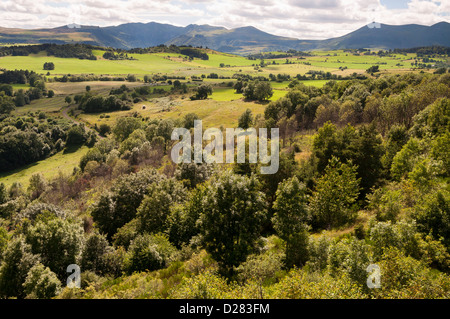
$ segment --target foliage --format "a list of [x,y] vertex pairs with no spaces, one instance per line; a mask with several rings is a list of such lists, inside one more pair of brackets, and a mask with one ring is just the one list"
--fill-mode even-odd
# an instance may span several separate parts
[[82,251],[84,240],[84,232],[82,226],[77,222],[53,217],[48,220],[43,219],[36,221],[34,225],[24,230],[26,241],[31,247],[31,251],[35,254],[39,254],[41,258],[41,263],[51,269],[61,280],[66,277],[66,267],[71,264],[76,264]]
[[4,297],[13,297],[24,298],[26,295],[23,285],[27,277],[29,271],[39,260],[39,256],[33,255],[31,248],[25,241],[23,237],[17,237],[10,241],[4,255],[4,260],[1,265],[0,270],[0,296]]
[[163,178],[155,171],[156,170],[143,170],[137,173],[134,173],[118,178],[111,189],[111,192],[103,194],[92,210],[92,217],[97,224],[100,231],[105,234],[110,238],[116,233],[117,229],[129,222],[136,216],[136,212],[141,203],[148,191],[148,186],[153,183],[158,182]]
[[39,263],[31,268],[24,283],[23,284],[26,295],[27,293],[27,298],[34,299],[49,299],[54,297],[60,293],[61,289],[61,283],[55,274],[48,268]]
[[204,243],[206,249],[219,264],[226,273],[231,273],[233,267],[245,260],[246,256],[252,252],[254,245],[261,231],[261,224],[266,217],[266,209],[264,199],[264,195],[258,191],[258,185],[255,177],[249,177],[235,175],[229,172],[225,172],[220,175],[214,177],[208,181],[208,187],[203,196],[202,202],[201,231]]
[[170,206],[181,202],[186,198],[187,192],[180,182],[173,179],[165,179],[160,182],[151,184],[148,189],[147,193],[137,211],[137,217],[140,222],[140,231],[142,232],[155,233],[168,231],[169,225]]
[[327,229],[342,225],[347,222],[353,219],[353,207],[359,194],[359,180],[356,175],[356,167],[351,165],[340,163],[337,158],[332,157],[327,167],[325,168],[324,175],[317,180],[316,188],[311,199],[311,208],[316,224]]
[[129,256],[126,267],[128,272],[131,273],[137,271],[155,270],[167,267],[170,262],[171,261],[176,250],[170,243],[165,236],[159,235],[152,235],[144,234],[138,236],[132,241],[128,251],[130,256]]

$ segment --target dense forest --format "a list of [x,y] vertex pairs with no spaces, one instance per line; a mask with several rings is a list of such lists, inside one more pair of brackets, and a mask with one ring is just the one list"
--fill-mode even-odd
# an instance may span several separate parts
[[[84,144],[90,147],[73,173],[47,180],[40,174],[33,175],[27,188],[17,183],[7,187],[0,183],[0,296],[4,298],[409,298],[450,298],[450,193],[448,185],[450,169],[450,74],[407,73],[327,82],[321,89],[293,80],[286,96],[275,101],[265,102],[272,93],[267,81],[242,77],[235,87],[248,99],[266,103],[264,116],[254,116],[249,109],[238,119],[241,127],[280,128],[281,146],[279,171],[273,175],[261,175],[259,168],[262,164],[175,164],[168,158],[173,142],[170,135],[175,127],[192,128],[197,115],[192,113],[181,118],[159,120],[144,118],[138,114],[119,118],[113,127],[105,128],[102,139],[80,126],[46,118],[45,114],[12,115],[7,111],[1,112],[0,135],[0,167],[10,169],[36,160],[62,149]],[[78,96],[76,103],[86,112],[106,112],[126,108],[126,100],[148,95],[150,91],[122,87],[105,98],[88,93]],[[66,267],[75,263],[81,267],[81,289],[75,290],[65,287],[67,276]],[[368,264],[377,264],[381,270],[381,289],[368,289]],[[15,107],[6,87],[0,98],[0,105]],[[204,84],[195,91],[200,99],[212,92]],[[309,146],[308,155],[296,160],[296,156]],[[308,133],[312,143],[304,143]]]

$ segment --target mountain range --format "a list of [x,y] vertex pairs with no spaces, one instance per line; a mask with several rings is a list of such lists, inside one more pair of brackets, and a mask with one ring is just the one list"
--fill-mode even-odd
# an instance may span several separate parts
[[116,26],[105,27],[70,25],[48,29],[34,29],[30,30],[22,29],[0,28],[0,43],[71,43],[78,42],[124,49],[150,47],[162,44],[169,45],[187,45],[207,47],[215,50],[243,55],[265,51],[285,51],[291,49],[304,51],[309,50],[323,50],[369,48],[384,49],[407,48],[436,45],[450,47],[450,23],[442,22],[429,26],[413,24],[405,25],[388,25],[375,22],[343,36],[324,40],[305,40],[269,34],[251,26],[231,29],[207,25],[190,25],[183,27],[153,22],[148,23],[129,23]]

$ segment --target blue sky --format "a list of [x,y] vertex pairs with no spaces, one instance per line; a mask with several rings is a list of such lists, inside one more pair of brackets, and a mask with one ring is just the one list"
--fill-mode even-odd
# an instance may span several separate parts
[[248,0],[244,1],[232,0],[105,0],[0,0],[0,27],[21,28],[34,28],[55,27],[72,23],[87,25],[109,26],[130,22],[148,22],[153,21],[184,26],[191,24],[207,24],[231,28],[251,25],[273,34],[304,39],[321,39],[344,35],[373,21],[389,24],[417,24],[430,25],[442,21],[450,22],[450,0],[444,0]]

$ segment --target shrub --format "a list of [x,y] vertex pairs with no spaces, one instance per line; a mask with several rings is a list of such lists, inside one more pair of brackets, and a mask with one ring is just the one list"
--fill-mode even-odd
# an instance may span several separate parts
[[39,263],[31,268],[24,283],[23,284],[25,292],[28,295],[25,297],[32,299],[49,299],[54,297],[60,293],[61,289],[61,283],[58,279],[56,275],[47,267],[43,266],[43,265]]

